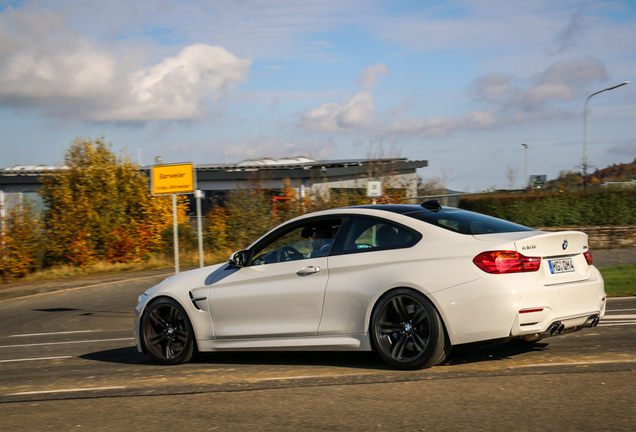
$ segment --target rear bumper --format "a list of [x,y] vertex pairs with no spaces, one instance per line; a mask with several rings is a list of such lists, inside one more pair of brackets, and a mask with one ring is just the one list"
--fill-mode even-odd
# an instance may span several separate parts
[[[600,274],[596,268],[592,268],[592,277],[586,281],[544,287],[540,295],[534,296],[530,294],[526,295],[524,300],[525,304],[516,312],[509,336],[519,336],[537,334],[548,336],[564,333],[586,327],[591,327],[595,318],[600,318],[604,316],[606,307],[606,295],[602,278]],[[555,323],[562,327],[555,332],[552,327]]]
[[547,286],[523,275],[488,275],[468,284],[435,294],[452,343],[457,344],[512,337],[543,337],[551,335],[551,326],[555,324],[564,326],[556,331],[552,335],[568,332],[591,326],[593,317],[601,318],[605,314],[606,296],[602,277],[595,267],[590,267],[590,276],[587,280]]

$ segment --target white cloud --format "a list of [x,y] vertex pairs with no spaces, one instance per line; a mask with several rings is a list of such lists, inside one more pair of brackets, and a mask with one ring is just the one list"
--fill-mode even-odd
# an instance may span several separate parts
[[306,111],[298,124],[305,129],[330,133],[337,132],[347,132],[368,130],[374,128],[377,122],[375,111],[373,96],[368,93],[363,92],[357,94],[350,100],[343,105],[336,103],[332,103],[324,104],[316,108]]
[[357,79],[356,83],[368,89],[374,88],[377,83],[377,79],[378,75],[389,74],[389,68],[384,64],[380,63],[369,67],[365,69]]
[[516,83],[513,77],[495,74],[490,74],[476,78],[471,86],[469,93],[475,104],[485,106],[480,110],[474,110],[461,117],[421,118],[403,118],[397,121],[390,127],[389,132],[399,134],[425,134],[431,136],[442,136],[465,130],[490,130],[505,125],[528,123],[543,120],[550,121],[570,116],[566,110],[559,107],[558,103],[567,103],[581,96],[582,91],[589,83],[607,80],[607,73],[600,61],[590,58],[576,60],[560,61],[551,65],[544,71],[535,75],[525,87]]
[[[437,137],[449,135],[461,131],[491,130],[507,125],[530,123],[542,120],[552,121],[572,116],[563,105],[579,97],[588,84],[607,80],[607,74],[601,62],[591,57],[577,60],[557,61],[525,82],[510,76],[495,74],[484,75],[475,79],[468,92],[473,104],[482,107],[460,116],[452,116],[421,118],[406,115],[404,109],[387,110],[386,119],[395,118],[392,122],[388,120],[381,121],[374,105],[373,95],[365,92],[359,93],[346,103],[327,103],[305,112],[298,124],[305,129],[327,133],[362,132],[370,134],[425,135]],[[379,64],[365,70],[358,80],[372,86],[376,75],[384,70]]]
[[206,112],[205,103],[209,95],[217,101],[225,92],[236,84],[246,80],[251,62],[247,60],[240,60],[222,48],[199,44],[184,48],[177,56],[165,59],[158,65],[130,73],[129,90],[125,103],[108,110],[96,112],[92,119],[106,121],[117,120],[121,121],[168,120],[185,120],[200,117]]
[[608,76],[603,64],[598,60],[593,58],[586,58],[575,60],[559,61],[551,65],[543,72],[534,77],[532,84],[526,93],[526,98],[530,104],[540,104],[548,100],[552,99],[566,102],[574,100],[580,94],[581,90],[585,85],[606,80]]
[[185,47],[176,56],[165,58],[156,65],[143,68],[133,59],[134,51],[121,54],[110,51],[68,30],[59,16],[47,11],[4,11],[0,18],[0,106],[18,107],[35,109],[48,116],[97,121],[185,120],[199,118],[205,115],[208,98],[217,100],[236,84],[247,80],[251,61],[238,58],[221,47],[198,44]]
[[[274,137],[258,136],[250,137],[240,142],[236,142],[226,138],[222,138],[208,147],[213,148],[223,148],[224,156],[232,160],[256,159],[266,157],[279,159],[284,157],[307,156],[318,160],[327,158],[331,152],[331,145],[322,143],[318,146],[305,143],[298,144],[289,140],[281,140]],[[218,150],[215,150],[212,156],[218,157]]]
[[471,87],[471,95],[474,100],[508,109],[536,110],[545,108],[545,104],[552,101],[563,102],[570,102],[580,96],[586,85],[596,82],[601,82],[607,79],[607,74],[603,65],[599,60],[591,58],[584,58],[575,60],[559,61],[552,64],[543,71],[533,76],[525,89],[511,77],[495,74],[484,75],[475,79]]
[[[636,154],[636,141],[627,144],[615,145],[608,149],[607,153],[611,154],[615,154],[621,156],[634,157]],[[636,161],[636,158],[633,160]]]
[[420,119],[416,118],[406,118],[395,122],[389,130],[390,134],[398,134],[419,135],[423,134],[434,137],[445,136],[461,130],[480,130],[491,129],[498,125],[499,121],[492,112],[486,111],[472,111],[463,117],[455,118],[449,116],[445,117],[437,118]]
[[113,90],[111,86],[119,81],[117,61],[114,57],[95,46],[91,46],[85,39],[67,30],[59,16],[45,10],[36,14],[15,11],[5,13],[0,16],[0,105],[21,106],[46,105],[49,98],[77,98],[102,96]]

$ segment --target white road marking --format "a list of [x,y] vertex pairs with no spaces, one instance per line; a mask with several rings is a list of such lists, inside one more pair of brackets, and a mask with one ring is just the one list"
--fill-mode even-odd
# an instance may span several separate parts
[[368,373],[364,373],[362,374],[346,374],[324,375],[317,375],[299,376],[279,377],[267,378],[252,380],[255,381],[262,381],[285,380],[294,380],[312,378],[334,378],[351,376],[372,375]]
[[600,324],[596,325],[599,327],[614,326],[615,326],[636,325],[636,322],[615,322],[617,323]]
[[127,388],[123,386],[115,386],[113,387],[104,387],[86,388],[68,389],[64,389],[44,391],[34,391],[22,392],[7,394],[4,396],[34,395],[39,394],[48,394],[70,392],[97,391],[121,389]]
[[61,359],[65,359],[72,358],[72,356],[58,356],[56,357],[48,357],[32,358],[16,359],[4,360],[0,360],[0,363],[13,362],[35,361],[40,360],[48,360]]
[[101,339],[93,340],[71,341],[42,343],[26,344],[8,345],[0,346],[0,348],[9,348],[21,347],[44,346],[51,345],[74,344],[87,343],[104,342],[117,341],[134,340],[134,337],[129,337],[127,338]]
[[78,331],[71,331],[57,332],[41,333],[23,334],[7,336],[12,338],[15,337],[25,337],[40,336],[59,335],[68,334],[85,333],[94,332],[94,330],[82,330]]
[[636,359],[631,359],[629,360],[620,360],[598,361],[572,362],[552,363],[548,363],[534,364],[514,366],[509,366],[510,369],[535,367],[554,366],[590,365],[601,364],[624,363],[635,363]]
[[623,312],[628,310],[623,310],[619,311],[609,311],[599,322],[598,327],[617,326],[636,325],[636,314],[617,314],[613,315],[609,312]]

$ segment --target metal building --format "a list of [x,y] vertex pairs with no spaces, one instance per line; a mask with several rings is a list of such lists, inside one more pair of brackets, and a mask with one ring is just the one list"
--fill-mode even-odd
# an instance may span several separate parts
[[[290,158],[276,159],[267,158],[246,160],[239,163],[207,164],[195,164],[197,187],[204,192],[207,197],[221,196],[232,190],[247,187],[254,182],[258,182],[264,189],[279,190],[284,188],[286,178],[300,196],[313,193],[327,193],[331,190],[351,189],[366,190],[367,180],[381,179],[386,187],[404,189],[408,197],[415,197],[417,193],[417,169],[428,166],[427,160],[409,160],[405,158],[390,158],[371,160],[327,160],[317,161],[303,156]],[[28,197],[41,210],[42,202],[36,191],[41,187],[41,179],[51,172],[65,168],[57,166],[37,165],[39,166],[16,166],[0,169],[0,206],[9,207]],[[141,165],[138,170],[149,175],[152,165]]]

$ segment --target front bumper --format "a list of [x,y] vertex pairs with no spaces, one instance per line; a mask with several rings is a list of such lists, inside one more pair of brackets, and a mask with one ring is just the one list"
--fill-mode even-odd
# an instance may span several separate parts
[[141,317],[144,309],[147,303],[149,298],[148,294],[144,293],[138,297],[138,303],[135,309],[134,326],[134,332],[137,348],[139,352],[144,353],[145,349],[141,341],[141,336],[140,327]]

